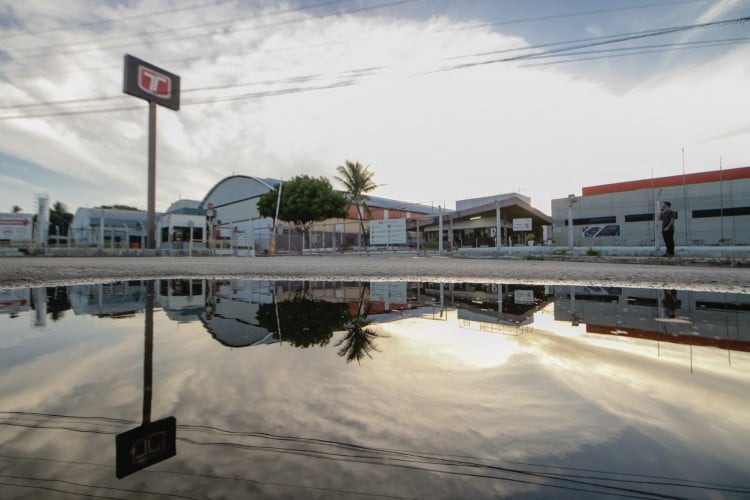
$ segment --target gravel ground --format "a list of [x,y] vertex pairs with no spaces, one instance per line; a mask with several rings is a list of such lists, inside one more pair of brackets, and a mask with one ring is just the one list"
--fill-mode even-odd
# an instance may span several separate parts
[[267,280],[299,280],[382,281],[386,280],[591,285],[597,286],[650,287],[744,293],[750,293],[750,268],[712,265],[713,261],[684,260],[676,259],[668,261],[652,258],[618,258],[596,257],[572,260],[468,259],[408,255],[400,256],[347,256],[226,257],[0,257],[0,287],[7,288],[31,286],[102,282],[131,279],[194,277],[262,279]]

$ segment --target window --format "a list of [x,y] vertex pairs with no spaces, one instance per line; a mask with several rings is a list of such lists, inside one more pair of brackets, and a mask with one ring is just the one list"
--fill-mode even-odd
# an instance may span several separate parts
[[635,214],[625,215],[625,222],[630,222],[651,221],[655,220],[655,213],[642,213],[640,214]]
[[693,219],[702,218],[706,218],[726,216],[733,216],[750,215],[750,206],[745,207],[719,208],[714,209],[694,210],[692,214]]
[[[583,225],[606,224],[616,223],[616,216],[601,216],[599,217],[594,217],[573,219],[573,225]],[[567,218],[565,224],[568,225]]]

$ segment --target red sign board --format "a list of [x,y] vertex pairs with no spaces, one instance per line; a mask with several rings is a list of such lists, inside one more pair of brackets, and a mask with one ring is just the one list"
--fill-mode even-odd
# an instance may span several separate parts
[[180,90],[180,77],[147,62],[129,55],[125,55],[124,68],[124,84],[123,91],[128,94],[139,97],[174,110],[179,110]]
[[142,65],[138,65],[138,85],[140,89],[149,94],[159,98],[169,99],[171,96],[171,79],[166,75],[162,74]]
[[32,214],[0,214],[0,240],[21,241],[32,240]]

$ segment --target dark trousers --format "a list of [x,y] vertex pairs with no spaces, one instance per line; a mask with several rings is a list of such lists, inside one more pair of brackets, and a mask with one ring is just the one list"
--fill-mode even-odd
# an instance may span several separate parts
[[666,248],[666,255],[674,255],[674,231],[675,230],[671,229],[666,231],[662,231],[663,238]]

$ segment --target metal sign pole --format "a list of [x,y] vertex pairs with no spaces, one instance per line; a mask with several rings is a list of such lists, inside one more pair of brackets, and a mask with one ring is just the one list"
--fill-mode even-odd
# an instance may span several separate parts
[[154,299],[154,280],[149,280],[146,284],[145,324],[144,363],[143,392],[143,401],[142,424],[144,426],[150,423],[151,413],[153,379],[153,372],[152,368],[153,362],[153,321]]
[[156,249],[156,229],[155,212],[156,190],[156,104],[175,110],[179,110],[180,92],[180,77],[164,70],[147,62],[126,54],[124,60],[124,68],[123,89],[124,93],[147,100],[149,104],[148,134],[148,168],[147,221],[146,234],[147,238],[146,249]]
[[156,182],[155,175],[156,177],[156,103],[149,101],[148,164],[148,190],[147,223],[147,233],[148,249],[156,249],[155,231],[156,233],[155,220],[155,208],[156,190],[155,186]]

